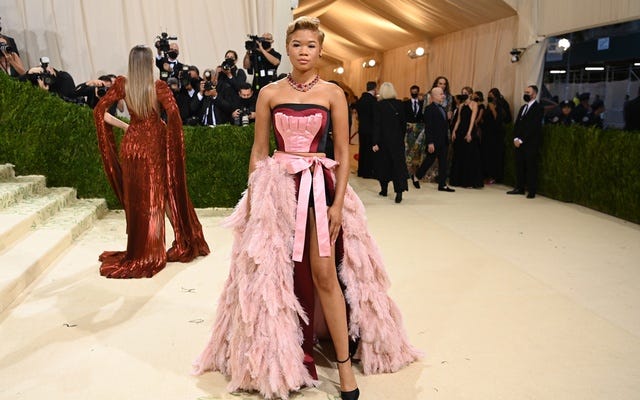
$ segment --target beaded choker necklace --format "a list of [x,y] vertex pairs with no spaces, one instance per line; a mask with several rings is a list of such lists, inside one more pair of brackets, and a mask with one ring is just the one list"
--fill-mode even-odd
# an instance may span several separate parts
[[292,76],[290,72],[287,76],[287,81],[292,88],[298,91],[305,92],[309,91],[319,80],[319,75],[316,75],[314,79],[311,82],[307,83],[298,83],[293,80]]

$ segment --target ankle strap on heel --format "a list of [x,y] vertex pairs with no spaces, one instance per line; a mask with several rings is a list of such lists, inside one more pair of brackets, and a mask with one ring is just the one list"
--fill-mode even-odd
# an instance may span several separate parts
[[336,362],[339,364],[343,364],[350,360],[351,358],[350,354],[346,359],[341,361],[341,360],[336,359]]

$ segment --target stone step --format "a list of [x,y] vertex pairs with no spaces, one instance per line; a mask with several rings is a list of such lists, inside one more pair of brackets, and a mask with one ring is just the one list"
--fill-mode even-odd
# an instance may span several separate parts
[[0,209],[3,209],[17,203],[23,199],[38,193],[42,193],[46,187],[46,179],[44,176],[36,175],[30,175],[26,176],[20,176],[3,181],[0,181]]
[[14,166],[11,164],[0,164],[0,180],[6,180],[14,178],[15,176]]
[[41,224],[56,213],[68,205],[74,202],[76,198],[76,190],[72,188],[49,188],[41,193],[25,198],[19,202],[0,210],[0,254],[12,244],[26,234],[32,229]]
[[81,199],[52,216],[18,242],[15,243],[0,256],[0,312],[4,311],[51,263],[71,245],[72,241],[92,225],[95,220],[103,216],[107,211],[105,199]]

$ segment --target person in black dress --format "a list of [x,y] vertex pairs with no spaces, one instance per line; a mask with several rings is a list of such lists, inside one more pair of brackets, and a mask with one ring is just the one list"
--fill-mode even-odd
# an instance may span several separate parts
[[459,102],[457,116],[452,135],[453,147],[453,155],[450,180],[450,185],[455,186],[479,188],[483,187],[482,171],[479,140],[475,123],[478,111],[478,104],[470,98],[474,91],[469,87],[464,87],[459,98]]
[[492,88],[489,92],[487,98],[487,106],[483,118],[483,128],[481,144],[481,148],[483,172],[483,176],[486,184],[492,184],[496,182],[502,182],[504,166],[504,140],[505,130],[503,122],[506,118],[506,111],[499,100],[502,96],[497,88]]

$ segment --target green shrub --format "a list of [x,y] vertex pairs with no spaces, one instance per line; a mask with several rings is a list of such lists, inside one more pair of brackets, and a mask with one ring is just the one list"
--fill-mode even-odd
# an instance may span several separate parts
[[[538,192],[548,197],[567,202],[572,202],[640,224],[640,132],[631,132],[614,129],[601,130],[594,127],[551,125],[544,125],[539,167]],[[513,129],[511,125],[505,139],[506,150],[505,165],[505,183],[515,185],[515,160],[513,143]]]
[[[106,198],[110,208],[121,208],[106,179],[102,166],[91,109],[62,101],[58,98],[27,83],[19,82],[0,73],[0,163],[13,163],[16,167],[16,173],[20,175],[41,174],[47,176],[48,186],[70,186],[76,188],[80,197],[88,198],[95,197]],[[253,126],[241,127],[223,125],[215,128],[203,127],[184,127],[189,191],[195,207],[231,207],[235,205],[246,185],[250,151],[253,140]],[[121,139],[122,131],[116,130],[117,141]]]

